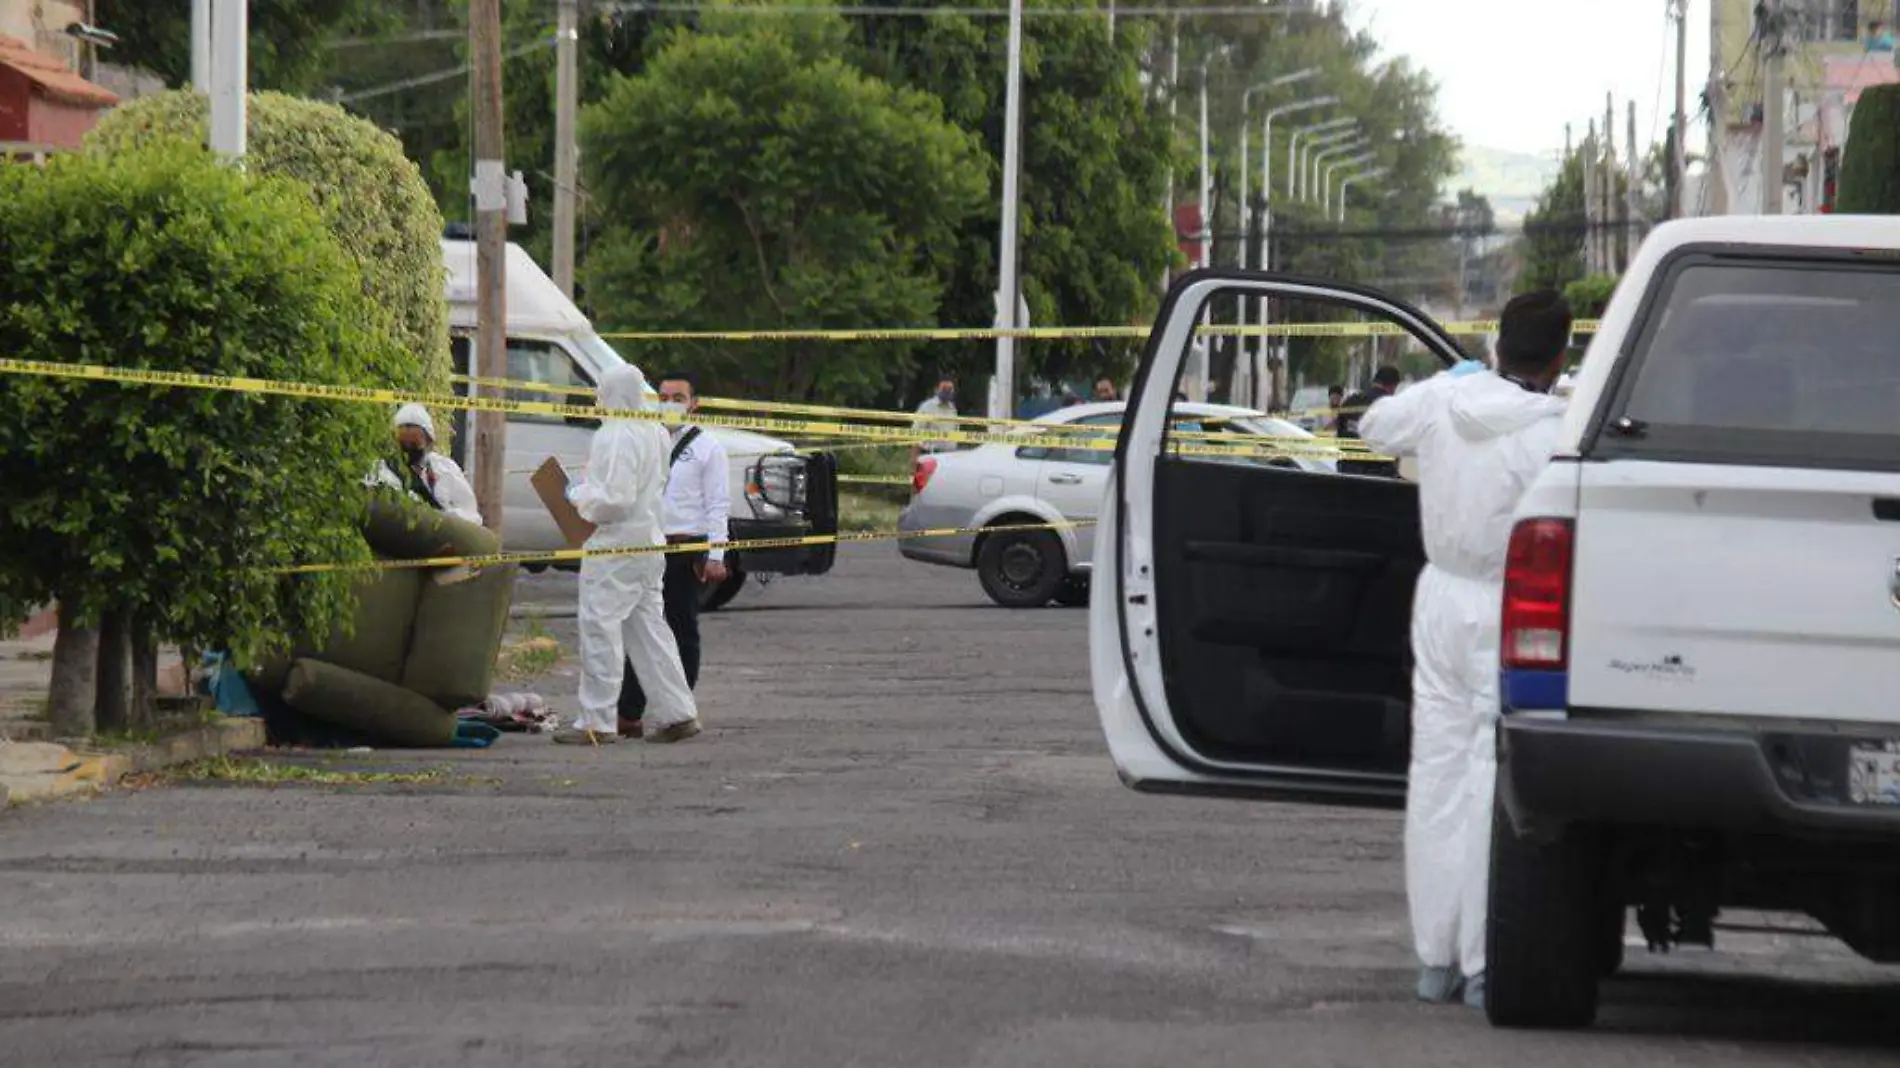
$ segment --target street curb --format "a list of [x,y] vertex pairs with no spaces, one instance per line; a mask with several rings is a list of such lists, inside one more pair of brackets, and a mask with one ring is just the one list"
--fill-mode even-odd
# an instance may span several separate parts
[[210,757],[263,747],[266,742],[265,723],[259,717],[232,717],[173,734],[146,745],[104,750],[77,744],[73,748],[57,745],[43,745],[43,766],[11,774],[0,774],[0,807],[92,794],[116,784],[127,775],[146,773]]

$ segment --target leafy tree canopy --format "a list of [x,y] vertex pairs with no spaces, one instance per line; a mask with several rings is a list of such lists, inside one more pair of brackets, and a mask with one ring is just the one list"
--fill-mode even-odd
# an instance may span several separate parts
[[[675,33],[639,76],[621,78],[582,116],[590,188],[614,230],[597,241],[587,263],[593,299],[608,324],[668,329],[850,327],[932,323],[937,318],[945,269],[960,227],[980,204],[986,188],[985,164],[973,139],[944,120],[937,99],[873,79],[835,55],[846,29],[836,18],[800,16]],[[697,353],[693,361],[712,378],[773,397],[871,399],[907,367],[913,354],[905,345],[868,345],[773,353],[755,348]]]
[[[385,7],[370,0],[249,0],[249,30],[250,86],[254,88],[306,93],[321,85],[330,61],[326,46],[345,34],[389,25]],[[96,16],[101,25],[109,27],[121,38],[110,54],[112,61],[150,71],[175,88],[189,84],[191,73],[191,3],[154,0],[98,0]]]

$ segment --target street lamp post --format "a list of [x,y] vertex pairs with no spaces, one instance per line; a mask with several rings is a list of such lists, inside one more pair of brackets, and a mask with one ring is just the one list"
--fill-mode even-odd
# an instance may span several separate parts
[[1348,142],[1365,140],[1356,123],[1322,136],[1313,137],[1300,146],[1296,179],[1296,197],[1303,201],[1312,201],[1314,178],[1308,178],[1312,155],[1322,149]]
[[1288,197],[1300,197],[1305,154],[1315,144],[1351,135],[1357,124],[1357,119],[1342,117],[1296,129],[1288,141],[1288,172],[1286,181]]
[[1375,180],[1383,177],[1389,172],[1389,168],[1376,168],[1376,169],[1346,176],[1341,182],[1337,218],[1340,225],[1344,223],[1347,204],[1347,190],[1354,185]]
[[1356,137],[1316,150],[1309,161],[1311,180],[1307,187],[1307,199],[1312,202],[1314,192],[1321,192],[1319,188],[1323,165],[1327,160],[1344,154],[1357,152],[1367,147],[1370,143],[1369,139],[1362,137]]
[[[1242,95],[1240,141],[1239,195],[1242,208],[1242,221],[1243,241],[1240,264],[1243,269],[1249,266],[1249,241],[1246,235],[1250,232],[1252,209],[1248,186],[1248,162],[1250,157],[1248,116],[1253,96],[1257,93],[1264,92],[1309,79],[1319,73],[1317,68],[1307,68],[1300,71],[1276,78],[1247,89]],[[1263,130],[1263,154],[1270,155],[1271,124],[1275,114],[1287,114],[1287,107],[1268,111]],[[1261,196],[1264,201],[1270,191],[1269,174],[1263,169],[1261,184]],[[1299,108],[1299,103],[1288,107]],[[1261,210],[1264,221],[1264,205]]]
[[[1241,114],[1239,184],[1242,226],[1240,264],[1243,269],[1249,266],[1253,213],[1248,187],[1248,165],[1250,157],[1248,115],[1252,96],[1257,92],[1268,91],[1307,80],[1319,74],[1318,68],[1307,68],[1266,82],[1243,92]],[[1270,218],[1266,203],[1270,193],[1271,130],[1274,118],[1330,102],[1332,97],[1321,97],[1268,110],[1263,121],[1262,148],[1262,167],[1258,216],[1262,237],[1258,266],[1263,269],[1270,267],[1265,240]],[[1258,352],[1241,364],[1248,388],[1258,381]],[[1244,326],[1247,319],[1247,298],[1243,296],[1238,302],[1238,325]],[[1243,355],[1248,347],[1245,336],[1236,336],[1236,345]],[[1262,338],[1256,348],[1266,343]]]
[[[1260,268],[1270,270],[1272,266],[1271,244],[1273,215],[1267,199],[1271,197],[1272,181],[1271,165],[1273,154],[1272,131],[1275,120],[1289,115],[1339,104],[1338,97],[1330,94],[1291,103],[1268,111],[1263,118],[1260,181],[1262,194]],[[1254,407],[1270,407],[1279,390],[1281,377],[1269,371],[1272,344],[1265,332],[1271,321],[1271,299],[1262,295],[1257,301],[1256,322],[1262,331],[1249,358],[1250,377],[1254,385],[1254,395],[1251,399]],[[1350,120],[1335,119],[1296,130],[1289,142],[1289,173],[1292,162],[1292,147],[1300,135],[1319,129],[1330,129]]]
[[1339,170],[1357,167],[1370,162],[1377,158],[1377,154],[1373,152],[1364,152],[1357,156],[1327,164],[1324,170],[1321,189],[1321,218],[1324,219],[1331,212],[1331,193],[1333,174]]

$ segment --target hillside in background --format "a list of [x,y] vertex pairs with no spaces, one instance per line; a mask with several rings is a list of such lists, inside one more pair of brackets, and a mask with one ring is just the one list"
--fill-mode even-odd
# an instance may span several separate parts
[[1497,211],[1499,224],[1510,225],[1517,223],[1534,205],[1537,197],[1557,173],[1555,153],[1547,158],[1532,154],[1467,145],[1461,152],[1461,171],[1447,186],[1449,196],[1464,188],[1470,188],[1487,197]]

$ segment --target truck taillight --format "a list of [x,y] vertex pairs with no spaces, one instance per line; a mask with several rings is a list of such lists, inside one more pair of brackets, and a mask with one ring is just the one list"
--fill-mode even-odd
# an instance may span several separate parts
[[1571,572],[1575,528],[1570,520],[1542,518],[1520,521],[1511,532],[1506,565],[1502,615],[1502,662],[1504,669],[1563,670],[1567,664]]
[[912,481],[913,496],[920,495],[924,490],[937,469],[938,464],[935,458],[924,457],[917,460],[914,465]]

